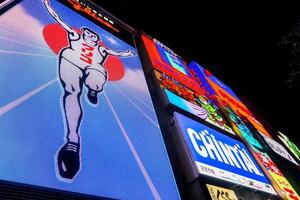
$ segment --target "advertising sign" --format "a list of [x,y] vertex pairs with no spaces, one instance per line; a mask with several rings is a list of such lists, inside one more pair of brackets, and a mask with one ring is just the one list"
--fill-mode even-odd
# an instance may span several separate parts
[[258,151],[256,151],[256,155],[259,159],[261,163],[265,166],[268,171],[268,172],[273,179],[284,194],[287,199],[290,200],[300,200],[300,198],[299,196],[287,180],[280,171],[275,164],[270,158],[268,154]]
[[151,39],[147,36],[143,34],[142,36],[142,40],[146,48],[146,50],[151,60],[151,62],[154,68],[164,73],[189,88],[195,91],[199,91],[199,88],[197,83],[193,78],[190,73],[186,64],[182,59],[171,50],[167,47],[155,39]]
[[243,143],[240,142],[202,124],[188,118],[178,113],[175,113],[175,117],[191,152],[198,170],[199,170],[199,174],[206,175],[211,177],[220,179],[272,194],[276,194],[276,193],[270,183],[261,170],[252,156]]
[[135,48],[77,13],[56,0],[24,0],[0,16],[0,88],[0,180],[38,186],[83,194],[121,199],[180,199],[178,192],[145,79],[141,64]]
[[198,83],[203,85],[205,89],[209,92],[210,95],[214,95],[215,96],[225,104],[228,104],[235,112],[240,114],[247,118],[253,125],[254,126],[263,133],[268,136],[271,137],[269,133],[268,133],[260,122],[255,119],[255,118],[247,108],[239,99],[231,89],[214,76],[202,67],[197,63],[195,62],[191,62],[188,66]]
[[243,121],[228,107],[223,107],[224,110],[229,119],[232,124],[233,129],[236,131],[239,136],[244,138],[255,152],[256,156],[263,165],[271,177],[272,177],[273,183],[275,182],[283,193],[287,199],[292,199],[296,200],[299,198],[294,198],[292,197],[297,197],[297,194],[293,188],[286,179],[278,168],[265,151],[264,148],[254,136],[252,133]]
[[298,147],[285,135],[282,133],[278,131],[279,134],[278,137],[286,146],[294,155],[298,160],[299,162],[300,160],[300,151]]
[[173,93],[166,89],[164,89],[166,95],[168,99],[169,103],[202,119],[222,129],[231,133],[231,134],[235,134],[234,133],[230,127],[226,124],[225,120],[221,117],[217,107],[212,104],[211,103],[208,99],[208,98],[203,97],[203,96],[199,98],[199,103],[201,99],[201,103],[197,104],[191,103],[188,101]]
[[270,147],[274,152],[288,160],[293,163],[297,165],[299,164],[295,161],[295,160],[289,153],[281,144],[274,140],[268,137],[263,134],[261,134]]
[[210,195],[212,199],[213,200],[238,200],[237,196],[236,195],[233,190],[231,190],[221,187],[213,186],[215,185],[206,184],[207,187]]

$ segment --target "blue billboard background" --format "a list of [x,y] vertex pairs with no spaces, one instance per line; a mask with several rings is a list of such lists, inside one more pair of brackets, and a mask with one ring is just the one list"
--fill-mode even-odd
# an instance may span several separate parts
[[205,77],[209,78],[212,81],[218,85],[222,88],[227,92],[238,100],[240,101],[240,100],[237,96],[232,90],[232,89],[222,82],[217,78],[214,75],[210,74],[209,76],[205,73],[205,69],[196,62],[195,61],[191,61],[188,66],[189,68],[190,69],[194,71],[197,76],[201,81],[201,83],[210,93],[211,94],[215,94],[214,90],[213,90],[209,84],[205,79]]
[[[202,124],[186,117],[178,113],[175,114],[175,115],[179,123],[180,127],[195,160],[196,161],[230,172],[265,183],[269,184],[270,183],[264,175],[262,171],[257,164],[255,160],[245,146],[245,145],[240,142],[221,133]],[[245,152],[245,153],[254,165],[258,172],[259,173],[254,173],[244,170],[243,167],[238,168],[238,167],[222,162],[215,158],[210,157],[209,155],[206,157],[201,156],[195,149],[193,144],[189,136],[187,131],[189,128],[199,133],[204,132],[205,130],[209,133],[207,135],[211,138],[215,137],[215,140],[231,147],[238,145],[241,150]],[[199,146],[206,147],[201,139],[197,139],[197,145]]]
[[[57,178],[55,170],[55,154],[64,141],[64,125],[60,102],[62,94],[62,90],[58,77],[58,56],[51,51],[43,39],[42,30],[48,24],[55,23],[45,9],[42,1],[24,0],[0,17],[0,89],[0,180],[4,180],[93,195],[122,199],[179,199],[179,196],[149,93],[143,74],[141,64],[137,56],[129,58],[120,58],[125,68],[125,75],[122,80],[107,83],[99,97],[99,106],[93,107],[85,100],[86,90],[81,99],[84,114],[83,121],[81,125],[82,157],[82,167],[77,177],[71,182],[64,182]],[[114,50],[129,50],[136,51],[133,47],[122,41],[112,35],[56,1],[50,1],[53,8],[66,23],[73,27],[79,28],[85,25],[98,33],[107,47]]]

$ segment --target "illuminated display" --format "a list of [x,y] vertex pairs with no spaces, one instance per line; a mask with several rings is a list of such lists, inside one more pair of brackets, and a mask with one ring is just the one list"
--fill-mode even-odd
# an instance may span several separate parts
[[238,200],[237,196],[236,195],[233,190],[231,190],[221,187],[213,186],[215,185],[206,184],[207,187],[210,195],[212,199],[213,200],[218,200],[222,199],[227,200]]
[[154,68],[164,73],[189,88],[197,92],[199,92],[200,89],[197,83],[190,74],[188,69],[184,61],[171,50],[169,48],[162,44],[158,41],[154,39],[150,39],[150,38],[143,34],[142,37],[143,42],[146,48],[146,50],[151,60],[151,62]]
[[283,157],[293,163],[297,165],[299,164],[295,161],[295,160],[281,144],[270,138],[262,134],[261,134],[264,138],[265,140],[273,151],[279,155]]
[[281,141],[285,144],[287,148],[289,148],[290,151],[294,154],[296,158],[300,161],[300,151],[299,149],[287,136],[280,132],[278,132],[279,134],[278,136]]
[[236,140],[222,134],[202,124],[192,120],[178,113],[174,113],[180,128],[186,140],[193,157],[199,173],[205,175],[224,180],[269,193],[276,194],[276,193],[250,153],[242,143]]
[[203,85],[210,95],[215,95],[218,99],[227,104],[237,113],[247,118],[253,125],[257,129],[267,136],[271,137],[271,136],[265,129],[261,123],[255,119],[255,118],[242,102],[241,102],[231,89],[206,70],[203,69],[200,65],[195,62],[191,62],[189,65],[189,68],[194,76],[198,83]]
[[0,100],[0,180],[20,183],[78,193],[120,199],[180,199],[149,93],[140,61],[137,56],[136,49],[57,1],[38,1],[24,0],[0,16],[0,70],[0,85],[1,89]]
[[296,200],[300,198],[298,196],[297,194],[293,188],[289,183],[275,164],[271,159],[268,154],[263,151],[265,151],[262,145],[255,138],[249,129],[244,123],[228,106],[224,106],[223,108],[227,116],[228,116],[233,128],[237,133],[237,134],[245,139],[254,151],[256,155],[256,156],[266,169],[267,170],[269,174],[278,186],[283,192],[286,198],[292,200],[292,199]]
[[206,121],[218,127],[231,133],[231,134],[235,134],[234,133],[230,127],[226,124],[225,120],[221,117],[219,111],[218,113],[217,107],[210,103],[210,102],[205,96],[199,97],[200,105],[198,105],[189,102],[177,95],[173,93],[166,89],[164,90],[170,103]]

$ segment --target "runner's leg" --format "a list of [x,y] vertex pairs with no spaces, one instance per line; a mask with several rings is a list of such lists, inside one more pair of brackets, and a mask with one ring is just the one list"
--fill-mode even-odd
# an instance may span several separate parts
[[82,92],[83,82],[82,77],[83,79],[83,74],[82,70],[75,66],[64,58],[60,58],[59,73],[60,78],[64,91],[62,99],[66,128],[67,138],[69,142],[79,143],[79,129],[81,122],[83,114],[82,113],[82,109],[80,101],[80,97]]

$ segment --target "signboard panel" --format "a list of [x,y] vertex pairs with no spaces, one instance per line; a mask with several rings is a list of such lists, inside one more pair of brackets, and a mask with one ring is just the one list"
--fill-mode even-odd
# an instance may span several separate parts
[[278,136],[278,137],[285,145],[294,155],[297,159],[299,162],[300,160],[300,151],[298,147],[285,135],[283,133],[279,132],[277,133],[279,133]]
[[135,48],[57,1],[38,1],[24,0],[0,16],[0,88],[0,180],[98,196],[120,199],[180,199],[149,93],[140,61]]
[[202,124],[188,118],[178,113],[175,113],[175,117],[177,121],[194,159],[200,174],[224,180],[262,191],[272,194],[276,194],[276,193],[268,180],[263,173],[250,153],[245,146],[245,145],[240,142]]
[[144,34],[142,36],[142,40],[146,48],[146,50],[150,58],[152,64],[154,68],[164,73],[189,88],[195,91],[199,91],[199,88],[196,81],[195,81],[191,75],[185,62],[177,55],[171,50],[167,47],[158,41],[154,39],[150,39],[149,37]]
[[212,199],[213,200],[238,200],[237,196],[236,195],[233,190],[231,190],[221,187],[213,186],[215,185],[206,184],[207,187],[210,195]]
[[255,128],[259,130],[266,135],[270,137],[272,137],[270,135],[260,122],[255,119],[255,118],[245,105],[244,105],[231,89],[214,76],[202,67],[197,63],[193,61],[188,66],[198,83],[202,85],[206,89],[209,94],[210,95],[215,96],[221,101],[225,104],[228,104],[235,112],[236,113],[245,117],[252,123]]
[[227,106],[223,107],[223,109],[228,117],[234,130],[236,131],[238,135],[246,140],[251,147],[255,153],[256,156],[263,165],[273,180],[272,183],[276,183],[287,199],[292,199],[296,200],[299,199],[297,194],[293,188],[289,183],[282,173],[271,159],[267,153],[266,154],[264,148],[261,144],[254,136],[253,134],[243,121]]
[[168,99],[169,103],[202,119],[213,125],[218,127],[232,134],[235,134],[232,130],[226,123],[217,110],[217,107],[212,104],[207,98],[202,97],[202,101],[201,103],[197,105],[188,101],[173,93],[166,89],[164,89],[166,95]]
[[267,142],[270,147],[274,152],[288,160],[293,163],[297,165],[299,164],[295,161],[295,160],[289,153],[281,144],[274,140],[268,137],[263,134],[261,134],[266,142]]

